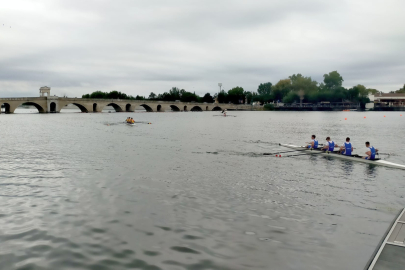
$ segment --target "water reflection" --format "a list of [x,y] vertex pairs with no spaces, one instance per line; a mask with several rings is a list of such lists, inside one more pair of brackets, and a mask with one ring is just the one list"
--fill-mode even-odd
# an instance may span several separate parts
[[365,172],[367,176],[372,177],[376,177],[378,174],[378,170],[381,169],[383,169],[378,166],[378,165],[371,164],[367,164],[365,168]]
[[342,169],[346,175],[350,175],[353,171],[354,162],[352,161],[347,160],[343,160],[342,162],[343,164]]

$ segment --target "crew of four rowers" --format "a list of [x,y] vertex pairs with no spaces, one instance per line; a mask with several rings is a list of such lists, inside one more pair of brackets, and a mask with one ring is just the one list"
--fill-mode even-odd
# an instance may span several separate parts
[[[351,156],[354,148],[350,142],[350,138],[348,137],[347,136],[346,141],[339,149],[339,153],[344,155]],[[365,145],[368,150],[365,154],[367,155],[363,157],[362,158],[370,160],[374,160],[376,158],[375,156],[379,150],[371,146],[369,142],[366,142]],[[339,147],[336,143],[329,138],[331,137],[327,137],[326,139],[326,143],[324,145],[321,149],[321,150],[326,151],[334,151],[335,148]],[[308,148],[312,148],[317,149],[318,147],[318,142],[315,135],[312,135],[310,145],[309,143]]]

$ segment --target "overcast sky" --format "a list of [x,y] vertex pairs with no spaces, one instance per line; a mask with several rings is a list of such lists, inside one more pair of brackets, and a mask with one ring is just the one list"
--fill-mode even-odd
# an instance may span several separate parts
[[38,96],[40,86],[50,86],[52,95],[76,97],[98,90],[106,91],[117,90],[128,94],[148,96],[150,92],[162,93],[174,86],[202,95],[207,92],[214,93],[218,91],[218,83],[222,81],[225,91],[238,85],[249,91],[256,91],[258,84],[266,82],[274,83],[295,73],[300,73],[321,82],[325,73],[336,70],[343,76],[345,88],[360,84],[386,92],[401,88],[405,82],[405,0],[350,0],[346,1],[304,0],[251,1],[243,0],[170,0],[118,0],[114,1],[96,0],[4,0],[0,7],[0,96]]

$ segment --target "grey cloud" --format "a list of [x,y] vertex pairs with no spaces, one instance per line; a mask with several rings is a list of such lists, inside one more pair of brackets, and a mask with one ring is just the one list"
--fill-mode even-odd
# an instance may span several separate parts
[[[371,4],[366,1],[340,1],[336,2],[316,0],[308,1],[247,1],[243,0],[225,1],[196,1],[176,0],[168,2],[159,0],[147,1],[113,1],[43,0],[34,6],[20,0],[10,2],[4,6],[5,20],[16,26],[11,29],[0,28],[0,35],[3,39],[0,55],[0,96],[11,93],[27,93],[27,89],[32,89],[32,95],[37,95],[37,89],[44,84],[51,85],[53,94],[66,94],[77,96],[96,90],[118,90],[134,95],[148,95],[151,91],[159,93],[176,86],[201,94],[217,91],[217,83],[222,82],[227,89],[237,85],[254,92],[260,83],[270,81],[274,84],[279,80],[299,72],[320,82],[324,73],[337,70],[344,76],[346,88],[359,83],[385,91],[398,89],[404,82],[405,66],[401,64],[404,58],[405,27],[402,11],[405,7],[404,3],[392,0]],[[386,6],[390,7],[390,13],[383,12]]]

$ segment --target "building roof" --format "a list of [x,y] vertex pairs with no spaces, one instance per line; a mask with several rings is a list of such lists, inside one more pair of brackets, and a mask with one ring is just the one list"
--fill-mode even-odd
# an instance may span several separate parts
[[384,97],[404,97],[405,99],[405,93],[381,93],[381,94],[379,93],[374,95],[375,98]]

